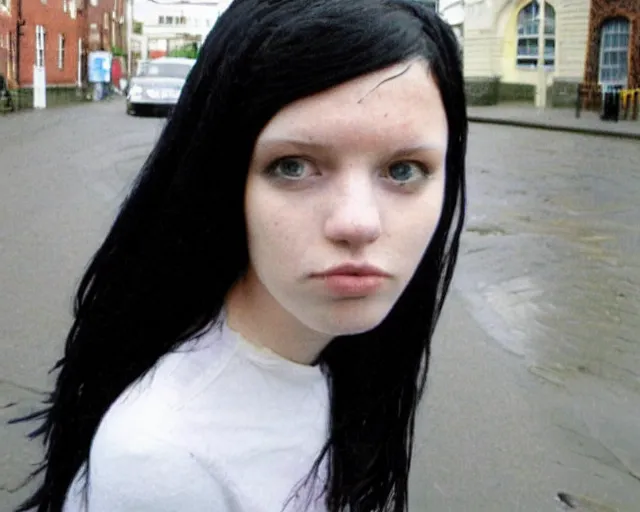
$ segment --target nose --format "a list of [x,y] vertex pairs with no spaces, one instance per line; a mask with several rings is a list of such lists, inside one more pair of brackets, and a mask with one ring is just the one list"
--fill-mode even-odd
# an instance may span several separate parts
[[370,178],[358,177],[344,180],[339,186],[330,202],[331,206],[325,225],[325,234],[328,239],[336,243],[357,247],[370,244],[380,237],[382,229],[380,212],[378,202]]

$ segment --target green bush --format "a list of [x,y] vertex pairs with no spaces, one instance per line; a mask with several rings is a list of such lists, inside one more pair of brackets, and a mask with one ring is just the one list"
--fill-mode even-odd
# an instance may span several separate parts
[[126,52],[121,48],[116,46],[112,46],[111,51],[112,55],[115,57],[122,57],[126,56]]
[[171,57],[175,57],[196,59],[198,55],[199,51],[196,43],[191,44],[177,49],[172,50],[167,54]]

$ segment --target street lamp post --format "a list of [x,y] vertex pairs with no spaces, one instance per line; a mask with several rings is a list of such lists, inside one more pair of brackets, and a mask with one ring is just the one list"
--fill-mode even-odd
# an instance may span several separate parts
[[546,107],[547,99],[547,85],[545,65],[545,0],[538,0],[539,11],[538,16],[538,52],[537,73],[536,104],[537,107],[542,108]]

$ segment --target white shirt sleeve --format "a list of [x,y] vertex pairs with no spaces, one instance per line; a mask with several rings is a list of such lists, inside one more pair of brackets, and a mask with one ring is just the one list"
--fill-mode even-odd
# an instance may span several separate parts
[[124,437],[122,430],[107,432],[99,430],[92,445],[89,467],[86,507],[77,485],[71,487],[64,512],[200,512],[208,510],[219,512],[242,512],[232,494],[221,478],[194,457],[185,449],[148,434],[143,434],[134,427]]

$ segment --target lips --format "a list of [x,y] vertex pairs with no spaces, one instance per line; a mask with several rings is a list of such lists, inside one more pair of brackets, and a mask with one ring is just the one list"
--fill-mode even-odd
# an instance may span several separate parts
[[324,285],[331,295],[340,298],[361,298],[373,294],[383,286],[384,281],[391,276],[379,268],[368,264],[344,264],[332,268],[319,274],[313,276],[322,281]]
[[315,277],[347,276],[358,277],[376,276],[379,277],[390,277],[389,274],[379,268],[369,264],[353,264],[349,263],[336,266],[329,269],[328,270],[315,275]]

